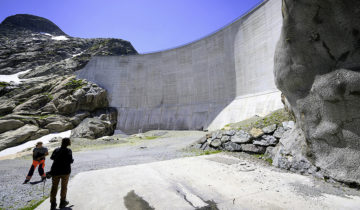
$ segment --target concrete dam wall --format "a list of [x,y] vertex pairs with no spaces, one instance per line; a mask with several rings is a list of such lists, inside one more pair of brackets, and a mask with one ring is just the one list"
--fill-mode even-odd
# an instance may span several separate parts
[[269,0],[262,3],[254,9],[234,22],[211,35],[199,40],[180,47],[155,53],[126,56],[105,56],[93,58],[84,69],[77,72],[78,78],[83,78],[96,83],[107,90],[109,94],[110,106],[117,108],[118,112],[118,121],[117,128],[127,133],[159,129],[207,129],[211,130],[218,129],[231,122],[237,122],[255,115],[264,115],[282,107],[280,93],[275,86],[273,72],[275,47],[280,35],[282,23],[281,6],[281,0]]

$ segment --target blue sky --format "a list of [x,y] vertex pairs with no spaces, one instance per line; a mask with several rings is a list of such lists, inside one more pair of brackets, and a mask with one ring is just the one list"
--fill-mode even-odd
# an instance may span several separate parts
[[263,0],[63,0],[59,1],[51,0],[0,0],[0,21],[11,15],[18,14],[31,14],[41,16],[51,20],[56,24],[66,33],[71,36],[86,38],[99,38],[106,37],[121,38],[130,41],[137,50],[142,53],[161,50],[170,48],[190,42],[207,35],[224,26],[243,14],[251,8],[260,3]]

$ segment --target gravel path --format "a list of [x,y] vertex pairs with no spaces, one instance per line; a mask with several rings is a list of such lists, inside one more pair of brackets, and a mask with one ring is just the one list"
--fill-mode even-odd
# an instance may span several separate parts
[[[170,132],[165,137],[152,140],[141,141],[137,144],[98,150],[74,152],[74,157],[75,161],[72,167],[72,177],[80,172],[128,165],[132,165],[157,161],[166,160],[183,157],[190,154],[180,150],[200,138],[205,133],[194,131],[186,131],[178,132]],[[41,200],[43,195],[43,183],[35,185],[26,184],[22,185],[31,163],[31,159],[27,158],[19,158],[17,159],[0,161],[0,209],[17,209],[29,205],[34,200]],[[45,196],[49,195],[49,191],[52,183],[48,180],[45,184]],[[49,170],[52,163],[51,160],[47,159],[45,171]],[[31,181],[37,181],[41,178],[36,171]]]

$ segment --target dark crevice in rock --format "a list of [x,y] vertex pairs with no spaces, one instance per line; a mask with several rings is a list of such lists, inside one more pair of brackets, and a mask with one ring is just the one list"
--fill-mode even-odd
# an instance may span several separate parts
[[356,43],[355,50],[356,50],[360,49],[360,39],[359,40],[358,39]]
[[316,24],[320,24],[323,23],[323,20],[321,19],[319,13],[320,15],[320,9],[321,9],[320,5],[317,5],[318,9],[317,7],[317,11],[314,17],[313,16],[313,20]]
[[323,46],[326,50],[328,54],[332,60],[336,60],[333,54],[332,54],[330,49],[324,41],[322,43]]
[[320,41],[321,37],[319,33],[315,32],[313,32],[310,34],[309,41],[311,41],[315,42]]
[[[343,184],[349,187],[350,188],[360,190],[360,184],[356,182],[351,182],[353,181],[346,182],[339,180],[335,180],[337,179],[333,180],[339,183]],[[326,178],[329,179],[329,177]]]
[[353,36],[358,36],[359,34],[359,30],[358,30],[354,28],[352,31]]
[[338,61],[345,62],[348,57],[350,53],[350,51],[347,51],[342,54],[341,55],[338,60]]
[[351,91],[350,90],[349,95],[353,95],[359,97],[360,97],[360,91]]

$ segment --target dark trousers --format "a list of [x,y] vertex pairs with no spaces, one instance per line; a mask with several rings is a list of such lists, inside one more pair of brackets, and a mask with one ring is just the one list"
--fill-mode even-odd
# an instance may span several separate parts
[[62,175],[54,176],[52,178],[52,186],[50,196],[50,202],[52,203],[56,203],[56,198],[58,187],[58,186],[61,179],[61,188],[60,197],[61,201],[65,201],[66,200],[67,188],[68,183],[70,174],[66,175]]
[[39,166],[38,169],[39,174],[41,177],[45,177],[46,176],[44,172],[45,162],[45,160],[39,160],[41,161],[33,160],[33,162],[31,166],[27,176],[26,179],[26,180],[30,180],[33,175],[34,172],[37,166]]

